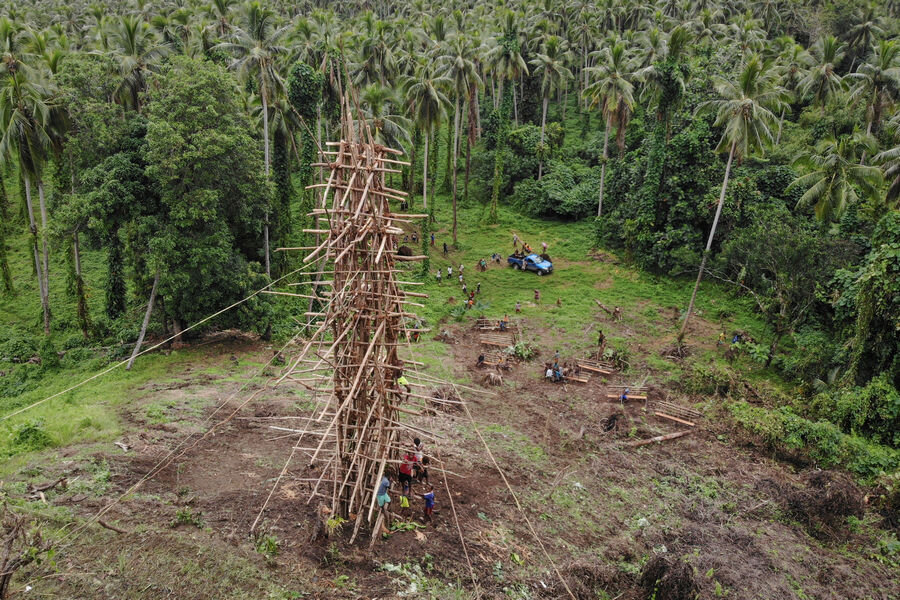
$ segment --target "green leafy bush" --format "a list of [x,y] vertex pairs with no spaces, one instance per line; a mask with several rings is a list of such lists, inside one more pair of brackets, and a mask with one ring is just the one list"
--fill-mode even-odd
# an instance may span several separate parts
[[37,419],[27,421],[23,423],[16,425],[11,434],[11,445],[14,449],[16,453],[32,451],[38,451],[53,445],[53,438],[43,429],[43,420]]
[[785,406],[771,410],[740,401],[727,404],[728,412],[743,427],[760,438],[765,445],[774,450],[789,453],[799,452],[815,462],[820,468],[843,467],[866,481],[871,481],[885,473],[892,473],[900,469],[900,451],[868,441],[858,436],[843,434],[835,424],[825,421],[812,421],[796,414],[791,407]]

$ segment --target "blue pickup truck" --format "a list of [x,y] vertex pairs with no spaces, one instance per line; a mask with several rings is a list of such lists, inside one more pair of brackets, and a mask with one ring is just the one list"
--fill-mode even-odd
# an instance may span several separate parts
[[552,273],[553,269],[552,261],[542,259],[538,254],[521,255],[513,254],[508,257],[508,261],[509,265],[516,269],[534,271],[540,276]]

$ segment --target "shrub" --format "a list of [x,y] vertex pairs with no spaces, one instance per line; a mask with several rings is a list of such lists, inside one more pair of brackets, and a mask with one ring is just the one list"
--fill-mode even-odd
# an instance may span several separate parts
[[759,437],[764,444],[774,450],[789,453],[799,452],[815,462],[822,468],[843,467],[866,481],[870,481],[886,473],[892,473],[900,469],[900,451],[868,441],[857,436],[844,434],[836,425],[826,421],[812,421],[795,414],[790,407],[784,406],[772,411],[741,401],[730,403],[727,407],[731,415],[744,428]]
[[27,421],[16,426],[11,435],[11,443],[16,453],[41,450],[53,445],[53,440],[49,434],[43,429],[43,421],[39,419]]
[[4,360],[14,362],[24,362],[36,354],[38,349],[38,345],[34,338],[20,332],[13,330],[7,339],[0,344],[0,360]]

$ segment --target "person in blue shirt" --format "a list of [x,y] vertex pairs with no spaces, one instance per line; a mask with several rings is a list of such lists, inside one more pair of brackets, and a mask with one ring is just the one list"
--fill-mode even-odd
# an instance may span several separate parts
[[391,472],[385,471],[377,490],[376,496],[376,500],[380,510],[382,511],[383,521],[382,527],[386,530],[390,523],[389,513],[388,510],[391,499],[388,493],[391,487],[393,477]]
[[423,512],[423,520],[427,522],[431,522],[435,498],[434,490],[433,486],[429,484],[426,488],[426,493],[422,495],[425,502]]

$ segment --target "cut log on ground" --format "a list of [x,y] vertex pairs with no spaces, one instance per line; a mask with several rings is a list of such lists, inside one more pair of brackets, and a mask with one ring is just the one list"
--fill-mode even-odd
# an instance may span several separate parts
[[640,440],[628,443],[625,447],[638,447],[679,438],[689,434],[694,430],[685,430],[669,434],[658,436],[644,440]]
[[655,410],[654,415],[656,416],[676,422],[682,424],[692,427],[694,427],[695,423],[661,412]]

